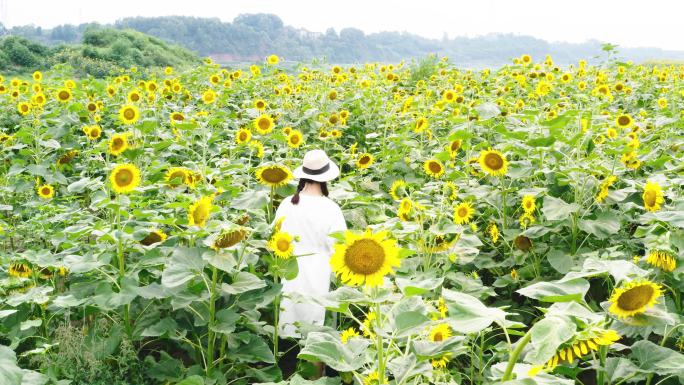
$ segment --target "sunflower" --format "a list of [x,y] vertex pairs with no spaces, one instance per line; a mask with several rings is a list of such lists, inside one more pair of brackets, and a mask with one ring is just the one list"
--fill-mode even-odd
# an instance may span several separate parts
[[265,101],[261,99],[259,99],[254,102],[254,106],[257,110],[262,111],[266,109],[267,105]]
[[194,226],[204,227],[209,216],[212,208],[212,203],[213,195],[209,195],[201,198],[195,202],[189,207],[188,214],[188,224],[191,226],[196,225]]
[[125,133],[117,133],[112,136],[109,142],[109,149],[111,154],[117,156],[124,152],[129,146],[127,138],[131,134]]
[[211,104],[215,102],[216,98],[216,94],[213,90],[209,89],[210,90],[206,90],[202,95],[202,99],[205,104]]
[[506,174],[508,162],[505,157],[501,152],[494,150],[489,149],[485,151],[481,151],[480,156],[478,160],[480,165],[485,172],[491,175],[498,176],[502,176]]
[[185,120],[185,116],[180,112],[172,112],[170,115],[170,120],[171,124],[174,124],[183,122]]
[[617,180],[617,177],[613,175],[609,175],[601,184],[600,187],[595,199],[598,203],[604,202],[608,195],[610,186]]
[[433,342],[442,342],[452,336],[452,332],[450,326],[445,323],[441,323],[436,326],[430,330],[429,339]]
[[167,234],[165,234],[162,230],[156,229],[152,229],[145,238],[140,241],[141,244],[147,246],[162,242],[167,239]]
[[183,183],[189,186],[194,186],[194,181],[192,171],[188,169],[180,167],[171,167],[166,174],[166,181],[171,187],[176,187]]
[[376,371],[374,371],[370,373],[364,378],[364,385],[382,385],[386,384],[384,376],[381,380],[379,373]]
[[54,187],[48,184],[44,184],[38,188],[37,192],[40,197],[44,199],[49,199],[53,197],[54,195]]
[[373,163],[374,159],[372,155],[368,153],[363,153],[358,155],[357,159],[356,164],[359,169],[364,169],[370,167]]
[[489,234],[493,244],[497,244],[500,234],[498,228],[496,224],[492,222],[488,225],[487,230]]
[[134,190],[140,183],[141,177],[139,169],[134,164],[118,164],[112,171],[110,175],[110,182],[116,194],[128,193]]
[[466,224],[470,222],[474,213],[474,209],[470,202],[462,202],[456,206],[454,210],[454,222],[458,224]]
[[452,140],[448,147],[448,149],[451,159],[455,158],[461,148],[462,144],[462,140],[461,139]]
[[560,363],[566,362],[571,364],[575,358],[580,359],[584,356],[593,352],[598,351],[601,346],[608,346],[620,340],[621,336],[613,330],[609,329],[596,328],[584,331],[567,344],[563,344],[554,356],[544,365],[535,366],[531,368],[528,374],[533,378],[540,370],[553,371]]
[[57,92],[56,97],[60,102],[65,103],[71,100],[73,95],[72,94],[70,90],[66,88],[62,88]]
[[388,231],[382,231],[372,234],[369,228],[365,233],[357,234],[348,230],[345,232],[344,243],[337,243],[334,247],[335,251],[330,260],[333,271],[340,277],[343,283],[355,286],[363,284],[368,287],[374,287],[382,285],[384,276],[393,273],[393,267],[400,267],[400,261],[398,256],[399,250],[394,239],[388,238]]
[[536,222],[536,220],[533,214],[534,213],[530,213],[526,212],[520,216],[519,221],[521,228],[525,229]]
[[273,65],[278,64],[280,59],[279,58],[277,55],[273,54],[267,57],[267,63],[271,65]]
[[647,211],[654,212],[660,210],[661,206],[664,201],[664,197],[661,186],[657,182],[647,181],[642,197],[644,204],[644,206]]
[[[99,138],[102,134],[102,128],[98,125],[94,125],[92,126],[88,126],[84,127],[84,131],[89,140],[95,140]],[[87,127],[87,132],[86,130]]]
[[28,278],[33,272],[31,268],[26,263],[15,262],[10,265],[8,272],[9,275],[14,277],[21,278]]
[[62,166],[71,162],[78,154],[78,150],[69,150],[64,154],[57,160],[57,164],[58,166]]
[[29,103],[25,102],[20,102],[17,106],[17,111],[23,116],[25,116],[29,114],[31,110],[31,107]]
[[661,296],[663,292],[660,285],[644,279],[629,282],[616,289],[609,300],[611,304],[609,311],[621,318],[630,317],[644,313],[648,309],[657,303],[657,298]]
[[128,101],[131,102],[135,103],[141,100],[141,95],[139,91],[135,90],[134,90],[130,92],[129,93],[127,97]]
[[458,195],[458,186],[454,183],[451,181],[447,181],[444,185],[445,191],[448,192],[447,198],[452,201],[457,199]]
[[524,195],[523,198],[522,203],[521,205],[524,210],[525,213],[529,213],[529,214],[533,213],[536,208],[535,196],[531,195]]
[[212,244],[212,248],[216,250],[221,249],[232,247],[242,241],[246,237],[248,233],[246,229],[242,228],[239,228],[226,231],[222,231],[215,239]]
[[416,120],[414,127],[414,132],[419,133],[421,133],[428,127],[429,123],[426,117],[421,117]]
[[269,133],[273,130],[274,125],[274,121],[269,115],[263,114],[254,120],[254,126],[256,130],[259,134],[265,135]]
[[34,81],[39,82],[42,80],[43,76],[41,72],[39,71],[35,71],[32,75]]
[[454,101],[456,97],[456,93],[452,90],[447,90],[443,92],[442,100],[445,102],[450,103]]
[[398,179],[400,180],[395,180],[392,184],[389,190],[389,193],[393,200],[397,201],[401,200],[401,198],[398,194],[399,190],[406,187],[406,183],[404,180]]
[[340,336],[340,339],[343,344],[346,344],[350,338],[357,337],[361,335],[352,327],[350,327],[342,332]]
[[626,114],[620,114],[615,120],[615,125],[620,128],[626,129],[631,127],[633,124],[633,120],[631,116]]
[[533,246],[532,240],[529,238],[523,235],[518,235],[514,240],[515,247],[522,251],[526,252],[530,250]]
[[281,231],[277,231],[268,242],[268,246],[274,253],[278,258],[287,259],[291,257],[294,250],[293,237],[289,233]]
[[127,104],[121,107],[119,111],[119,118],[122,123],[127,124],[133,124],[139,120],[140,116],[140,112],[138,108],[134,105]]
[[289,169],[285,166],[279,165],[272,165],[259,168],[256,172],[256,177],[259,182],[260,183],[266,186],[270,186],[274,188],[285,185],[293,178],[293,176]]
[[249,142],[251,139],[252,135],[250,130],[245,128],[241,128],[237,133],[235,137],[235,139],[236,143],[240,145]]
[[667,272],[671,272],[675,269],[677,265],[677,261],[675,257],[671,252],[663,250],[654,250],[649,253],[646,262],[653,266],[657,267]]
[[292,129],[289,134],[287,139],[288,143],[288,146],[292,148],[298,148],[302,143],[302,133],[298,130]]
[[452,353],[451,352],[447,352],[440,357],[436,359],[432,359],[431,362],[432,366],[436,369],[441,368],[446,368],[447,365],[450,360]]
[[[458,235],[452,236],[449,238],[447,234],[439,235],[435,236],[433,241],[428,250],[433,253],[437,253],[445,251],[451,249],[458,240],[459,240],[460,236]],[[418,242],[422,245],[422,241]]]
[[439,160],[435,159],[430,159],[425,161],[423,165],[424,171],[430,176],[435,178],[439,178],[441,176],[445,173],[445,169],[443,165]]

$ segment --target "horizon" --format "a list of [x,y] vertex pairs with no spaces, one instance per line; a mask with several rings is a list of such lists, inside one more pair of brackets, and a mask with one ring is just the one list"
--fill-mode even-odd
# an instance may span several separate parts
[[[606,19],[603,12],[596,12],[580,22],[574,22],[573,13],[584,8],[578,3],[591,3],[587,0],[577,0],[575,5],[562,20],[553,21],[538,18],[539,14],[533,5],[545,3],[535,0],[529,0],[524,3],[533,7],[520,6],[520,1],[513,5],[514,10],[506,10],[512,5],[500,0],[490,0],[485,4],[456,4],[461,13],[489,12],[486,18],[474,17],[470,19],[450,18],[449,12],[434,13],[434,7],[418,6],[408,3],[379,1],[364,5],[366,13],[353,15],[343,13],[355,10],[354,3],[364,4],[358,0],[349,0],[338,14],[331,15],[324,2],[301,0],[286,3],[273,0],[265,0],[255,4],[242,0],[232,1],[230,9],[221,8],[227,4],[213,4],[205,0],[194,1],[194,11],[177,11],[187,3],[175,0],[165,3],[163,11],[155,7],[159,4],[135,3],[130,0],[124,0],[114,4],[98,4],[97,10],[84,0],[69,1],[69,9],[62,3],[54,3],[37,0],[30,0],[19,3],[15,0],[0,0],[0,22],[7,28],[30,25],[49,29],[66,24],[77,25],[87,23],[112,24],[121,19],[139,17],[182,16],[204,18],[216,18],[229,24],[240,14],[268,13],[278,16],[285,25],[315,33],[323,33],[331,27],[338,33],[345,28],[356,28],[368,35],[380,32],[406,33],[434,40],[461,38],[474,38],[500,34],[531,37],[551,43],[580,44],[593,41],[615,44],[622,48],[657,48],[668,51],[684,51],[684,41],[678,38],[677,24],[668,22],[667,17],[673,18],[679,12],[672,12],[649,19],[647,14],[654,9],[662,10],[657,4],[674,4],[678,10],[684,9],[683,5],[667,0],[654,0],[648,10],[639,9],[639,13],[619,14],[623,27],[614,31],[613,18]],[[384,9],[377,6],[391,4],[397,6],[391,11],[401,16],[390,20],[379,15]],[[433,0],[427,0],[421,3],[450,7],[455,5]],[[517,19],[515,28],[510,28],[503,19]],[[513,12],[520,8],[537,12],[521,15]],[[121,13],[122,9],[133,9],[125,5],[135,5],[136,13]],[[604,3],[592,4],[592,8],[609,10]],[[636,2],[632,0],[621,3],[621,11],[625,11],[626,5]],[[400,28],[410,24],[401,21],[413,20],[412,29]],[[296,11],[299,5],[307,5],[307,12]],[[633,20],[640,28],[631,28]],[[431,19],[435,22],[425,24],[425,19]],[[44,10],[36,14],[36,7]]]

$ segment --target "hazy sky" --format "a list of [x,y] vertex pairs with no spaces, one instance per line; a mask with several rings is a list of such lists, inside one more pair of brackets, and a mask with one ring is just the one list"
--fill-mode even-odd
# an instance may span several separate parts
[[568,0],[564,1],[542,0],[338,0],[228,0],[220,1],[198,0],[175,0],[155,1],[131,0],[0,0],[0,21],[7,26],[31,24],[47,27],[68,23],[76,24],[93,21],[107,24],[126,16],[150,16],[179,15],[217,17],[224,21],[232,21],[238,14],[263,12],[277,14],[286,24],[312,31],[324,32],[329,26],[339,30],[345,27],[356,27],[366,32],[389,31],[406,31],[427,37],[440,38],[446,33],[449,37],[482,35],[493,32],[500,32],[530,35],[552,41],[580,42],[593,38],[627,47],[648,46],[684,50],[684,24],[682,20],[684,0]]

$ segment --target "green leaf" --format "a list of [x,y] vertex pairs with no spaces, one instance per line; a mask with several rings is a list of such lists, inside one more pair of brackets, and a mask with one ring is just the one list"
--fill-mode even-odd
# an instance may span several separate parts
[[235,330],[237,321],[242,317],[236,312],[230,309],[226,309],[219,310],[215,315],[217,322],[212,330],[219,333],[230,334]]
[[567,219],[569,215],[578,211],[580,206],[575,203],[570,204],[560,199],[550,196],[545,196],[543,204],[541,210],[545,217],[550,221],[554,221]]
[[173,252],[167,263],[162,275],[161,281],[162,285],[168,288],[172,288],[180,286],[186,283],[202,273],[205,263],[202,257],[202,250],[199,248],[178,247]]
[[367,362],[366,351],[371,342],[366,339],[358,338],[351,338],[346,344],[342,344],[339,337],[320,332],[310,332],[307,336],[304,347],[297,357],[312,361],[321,361],[335,370],[343,372],[347,372],[359,369]]
[[176,385],[204,385],[204,381],[202,376],[197,375],[193,375],[177,383]]
[[574,265],[574,260],[572,256],[560,250],[556,249],[551,249],[547,254],[547,259],[549,263],[554,269],[560,273],[564,274],[569,272]]
[[615,234],[617,234],[620,229],[621,225],[619,217],[615,214],[611,212],[600,212],[596,214],[595,219],[583,219],[579,221],[578,226],[581,230],[593,235],[598,239],[606,239]]
[[237,358],[245,362],[253,363],[258,362],[275,363],[275,359],[270,348],[262,338],[254,334],[250,334],[247,343],[237,349],[233,354]]
[[417,295],[421,295],[425,293],[430,292],[434,290],[438,287],[442,285],[444,278],[442,277],[432,277],[420,280],[402,278],[398,277],[394,280],[399,288],[406,297]]
[[544,302],[555,302],[582,301],[584,297],[589,289],[589,282],[581,278],[564,281],[563,280],[548,282],[538,282],[516,291],[520,294]]
[[546,317],[534,324],[530,330],[531,336],[530,344],[532,349],[525,357],[526,361],[535,365],[540,365],[546,362],[553,357],[560,345],[574,336],[576,329],[575,324],[567,317],[548,315]]
[[266,282],[255,275],[248,272],[241,271],[237,275],[235,280],[230,285],[224,283],[221,287],[223,292],[230,294],[237,294],[245,292],[262,288],[266,286]]
[[403,337],[419,333],[423,329],[424,325],[430,321],[430,319],[419,311],[406,311],[408,312],[403,312],[397,315],[394,320],[395,330],[397,337]]
[[419,363],[417,358],[412,352],[407,355],[401,355],[391,360],[387,363],[387,367],[394,377],[397,384],[406,383],[412,378],[419,375],[426,375],[432,372],[432,367],[430,363],[426,361],[423,361]]
[[164,318],[155,324],[146,328],[142,331],[141,336],[151,337],[168,336],[173,336],[176,329],[178,329],[178,325],[172,318]]
[[642,340],[633,344],[631,348],[632,352],[632,356],[636,359],[639,367],[643,370],[661,375],[675,375],[684,380],[684,355],[670,349],[655,344],[647,340]]
[[500,309],[487,307],[475,297],[463,293],[452,291],[448,289],[442,289],[442,295],[445,300],[449,310],[449,323],[453,329],[465,334],[472,333],[476,333],[488,327],[491,323],[495,322],[500,325],[505,325],[505,319],[508,313]]

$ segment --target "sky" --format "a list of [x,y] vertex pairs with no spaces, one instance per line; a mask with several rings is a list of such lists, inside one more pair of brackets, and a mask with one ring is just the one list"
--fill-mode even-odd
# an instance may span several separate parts
[[0,0],[0,22],[9,27],[30,24],[49,28],[62,24],[77,24],[87,22],[111,23],[123,17],[180,15],[203,17],[216,17],[228,23],[241,13],[272,13],[278,15],[285,24],[315,32],[322,32],[331,27],[337,30],[347,27],[355,27],[367,33],[383,31],[404,31],[430,38],[485,35],[491,33],[510,33],[533,36],[549,41],[581,42],[594,39],[627,47],[657,47],[665,49],[684,50],[684,24],[681,19],[684,9],[684,0],[568,0],[564,1],[542,0],[338,0],[174,0],[156,1],[134,0]]

